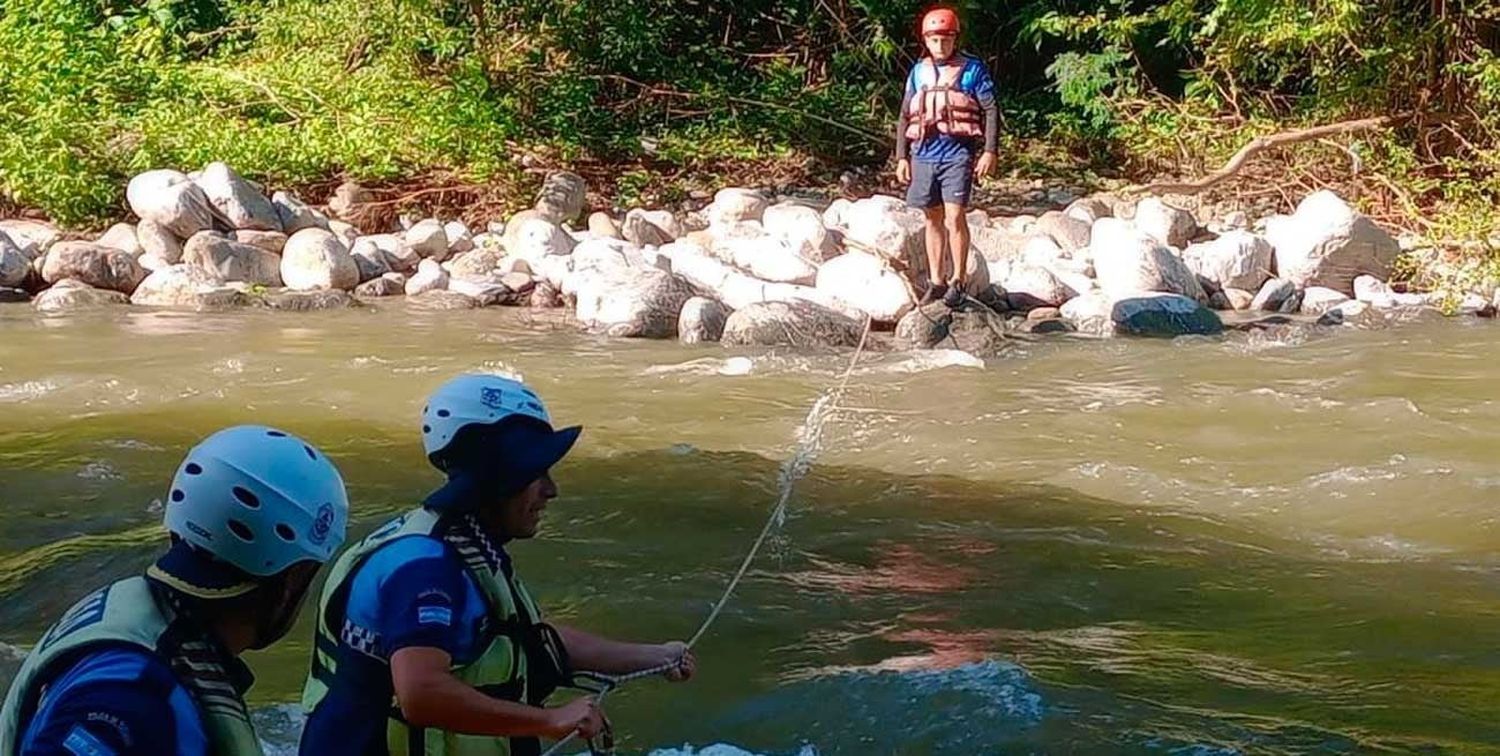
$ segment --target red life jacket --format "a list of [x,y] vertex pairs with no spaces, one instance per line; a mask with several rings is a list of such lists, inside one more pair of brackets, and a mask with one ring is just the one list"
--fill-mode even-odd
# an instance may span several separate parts
[[918,144],[933,132],[960,138],[979,138],[983,136],[982,109],[977,99],[959,89],[957,83],[965,68],[962,57],[939,68],[930,56],[920,62],[916,71],[919,87],[912,97],[906,115],[906,139]]

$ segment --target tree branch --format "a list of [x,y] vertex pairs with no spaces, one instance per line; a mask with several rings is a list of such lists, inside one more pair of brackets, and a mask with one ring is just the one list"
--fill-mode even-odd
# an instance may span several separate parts
[[1201,193],[1236,175],[1254,155],[1265,150],[1355,131],[1366,131],[1385,128],[1410,117],[1410,114],[1394,115],[1346,121],[1320,126],[1257,137],[1245,145],[1220,169],[1196,180],[1185,182],[1157,182],[1129,190],[1135,193],[1193,195]]

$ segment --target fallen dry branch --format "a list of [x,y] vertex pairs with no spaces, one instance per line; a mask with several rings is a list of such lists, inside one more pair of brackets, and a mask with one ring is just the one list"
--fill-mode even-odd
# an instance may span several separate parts
[[1324,138],[1355,131],[1366,131],[1385,128],[1409,117],[1409,114],[1403,114],[1345,121],[1332,124],[1256,137],[1246,144],[1220,169],[1196,180],[1185,182],[1162,181],[1131,189],[1134,193],[1193,195],[1201,193],[1238,174],[1252,157],[1265,150]]

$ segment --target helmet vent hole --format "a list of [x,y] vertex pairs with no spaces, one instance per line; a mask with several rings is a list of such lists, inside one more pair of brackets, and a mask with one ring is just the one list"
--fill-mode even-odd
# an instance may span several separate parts
[[198,475],[203,472],[203,468],[196,463],[188,463],[184,469],[184,473],[191,475]]
[[178,503],[184,500],[185,494],[181,489],[174,489],[169,496],[174,503]]
[[296,534],[290,526],[284,523],[278,523],[275,527],[276,534],[283,540],[287,542],[294,542],[296,539]]
[[423,433],[430,433],[432,429],[431,429],[430,425],[424,425],[423,428]]
[[286,433],[276,430],[270,430],[266,432],[268,436],[273,437],[281,438],[288,437]]
[[313,460],[317,460],[318,458],[316,453],[310,446],[304,445],[304,450],[309,458]]
[[440,417],[445,418],[450,417],[451,413],[450,411],[445,409],[440,409],[436,414]]
[[248,526],[242,522],[234,519],[228,519],[227,524],[230,531],[237,537],[246,542],[253,542],[255,538],[254,534]]
[[232,487],[232,493],[239,502],[250,509],[260,509],[260,503],[258,499],[251,491],[239,486]]

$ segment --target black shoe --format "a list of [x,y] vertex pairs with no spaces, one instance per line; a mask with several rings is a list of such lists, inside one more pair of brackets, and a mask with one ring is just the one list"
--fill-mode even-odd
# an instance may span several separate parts
[[926,291],[919,301],[919,306],[924,306],[944,299],[949,292],[949,287],[945,284],[932,284]]
[[951,285],[948,289],[943,299],[944,304],[951,308],[955,309],[959,307],[964,303],[966,296],[961,286],[955,285]]

